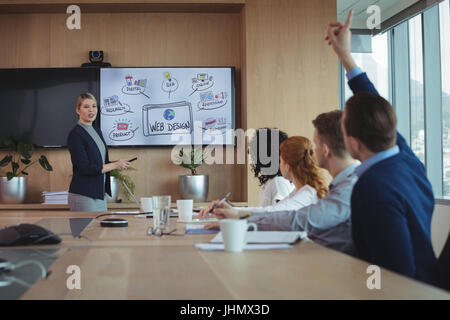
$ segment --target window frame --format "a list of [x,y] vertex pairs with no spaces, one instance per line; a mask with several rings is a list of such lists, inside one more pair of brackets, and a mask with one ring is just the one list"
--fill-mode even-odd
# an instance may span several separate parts
[[[449,196],[444,198],[443,191],[444,181],[443,144],[442,93],[441,56],[439,2],[419,12],[415,12],[406,19],[390,27],[386,30],[377,31],[372,37],[382,32],[388,32],[388,76],[389,100],[395,108],[398,120],[398,130],[411,146],[411,113],[410,78],[409,25],[409,19],[421,14],[422,24],[423,71],[424,87],[424,114],[425,144],[425,165],[427,176],[433,188],[435,198],[450,204]],[[346,79],[345,70],[339,61],[339,101],[341,110],[345,105],[345,85]]]

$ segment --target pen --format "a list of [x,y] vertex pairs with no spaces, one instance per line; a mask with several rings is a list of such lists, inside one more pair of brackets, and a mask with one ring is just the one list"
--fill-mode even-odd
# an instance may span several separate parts
[[221,200],[210,209],[204,218],[206,218],[219,206],[224,202],[228,199],[227,198],[231,195],[231,192],[228,192],[222,200]]

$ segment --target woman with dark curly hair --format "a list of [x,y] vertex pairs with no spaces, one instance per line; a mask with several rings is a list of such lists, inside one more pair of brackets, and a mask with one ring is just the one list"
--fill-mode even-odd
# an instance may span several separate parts
[[271,159],[272,149],[271,147],[272,137],[278,135],[278,145],[273,144],[278,148],[288,137],[287,133],[275,128],[261,128],[256,131],[255,136],[249,141],[249,152],[254,163],[251,164],[251,168],[254,175],[259,181],[261,188],[259,195],[259,199],[258,206],[263,206],[261,207],[272,205],[288,196],[294,188],[293,184],[282,176],[279,166],[280,161],[278,156],[277,166],[278,170],[275,174],[267,175],[264,174],[264,169],[272,167],[272,163],[263,164],[259,156],[260,148],[264,145],[268,158]]
[[314,154],[314,148],[312,143],[309,139],[299,136],[295,136],[287,139],[280,145],[280,170],[283,176],[294,184],[295,188],[289,195],[277,203],[272,205],[266,206],[242,208],[245,210],[252,210],[254,213],[287,210],[296,210],[316,203],[319,199],[327,195],[328,189],[325,178],[321,172],[316,158]]

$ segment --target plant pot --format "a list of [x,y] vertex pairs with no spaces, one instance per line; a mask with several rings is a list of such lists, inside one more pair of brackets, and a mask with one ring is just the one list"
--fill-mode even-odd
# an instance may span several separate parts
[[24,203],[26,195],[27,185],[27,177],[15,177],[8,181],[7,177],[0,177],[0,203],[11,204],[19,204]]
[[179,190],[181,199],[192,199],[196,202],[206,202],[208,194],[209,188],[209,175],[183,175],[179,177]]
[[116,203],[118,200],[119,187],[119,183],[117,179],[114,177],[110,177],[111,189],[111,195],[110,197],[107,193],[106,195],[107,201],[109,203]]

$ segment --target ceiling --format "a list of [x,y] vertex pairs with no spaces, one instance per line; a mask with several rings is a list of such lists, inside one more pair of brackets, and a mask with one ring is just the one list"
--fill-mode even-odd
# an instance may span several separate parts
[[412,5],[420,0],[337,0],[337,5],[338,21],[344,22],[350,9],[353,9],[353,19],[352,28],[357,29],[367,29],[366,20],[374,13],[367,13],[366,11],[368,7],[372,5],[376,5],[380,7],[381,13],[381,22],[383,22]]

